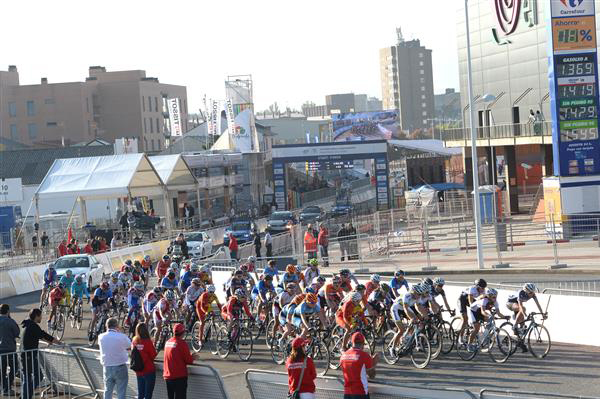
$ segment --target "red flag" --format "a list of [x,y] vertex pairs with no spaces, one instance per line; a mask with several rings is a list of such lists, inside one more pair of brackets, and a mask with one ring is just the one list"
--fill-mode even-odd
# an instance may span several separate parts
[[68,231],[67,243],[70,243],[73,238],[71,226],[70,228],[69,226]]

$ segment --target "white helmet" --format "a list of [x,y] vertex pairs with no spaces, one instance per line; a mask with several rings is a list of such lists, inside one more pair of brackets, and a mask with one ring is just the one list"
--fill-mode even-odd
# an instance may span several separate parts
[[419,295],[423,294],[424,292],[422,286],[420,284],[416,284],[412,286],[411,291],[416,294]]
[[381,280],[381,278],[379,274],[375,274],[371,275],[370,279],[372,282],[379,283]]
[[355,302],[358,302],[362,300],[362,295],[358,292],[354,292],[353,294],[352,292],[351,300]]
[[256,257],[254,256],[249,256],[247,260],[248,262],[255,263],[256,261]]
[[137,290],[142,291],[144,290],[144,284],[142,282],[138,281],[136,282],[135,282],[133,287]]
[[198,272],[200,269],[199,265],[196,264],[192,264],[190,268],[190,271],[194,272]]
[[211,284],[207,286],[207,291],[210,293],[215,293],[216,289],[217,288],[213,285]]
[[533,283],[526,283],[525,285],[524,283],[523,289],[528,292],[535,292],[536,290],[537,289],[535,284]]
[[169,301],[173,301],[175,298],[175,293],[171,290],[167,290],[167,292],[165,294],[165,298]]
[[170,265],[170,268],[174,268],[175,269],[179,268],[179,267],[178,263],[174,262],[173,261]]
[[436,278],[435,278],[433,282],[435,286],[443,285],[445,284],[445,280],[443,278],[439,277],[438,277]]
[[489,296],[496,296],[498,295],[498,291],[496,289],[492,288],[487,288],[486,293]]

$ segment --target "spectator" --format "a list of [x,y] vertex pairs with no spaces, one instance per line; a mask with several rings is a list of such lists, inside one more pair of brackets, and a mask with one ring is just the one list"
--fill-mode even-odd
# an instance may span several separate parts
[[117,249],[121,244],[120,235],[117,233],[115,233],[112,238],[110,243],[111,251],[113,251]]
[[103,253],[107,251],[108,247],[106,240],[104,237],[98,237],[99,241],[99,253]]
[[348,251],[347,246],[346,238],[347,234],[347,230],[346,229],[345,224],[342,224],[340,229],[337,234],[338,242],[340,247],[341,259],[342,263],[344,261]]
[[292,341],[292,351],[286,362],[286,367],[288,374],[288,383],[290,395],[297,391],[299,394],[300,399],[315,399],[315,389],[316,369],[312,358],[308,357],[304,350],[304,346],[307,342],[304,338],[298,337]]
[[184,212],[185,222],[188,227],[191,227],[192,225],[193,218],[195,214],[195,210],[194,207],[186,203],[184,203],[183,212]]
[[266,258],[269,259],[273,256],[272,251],[273,240],[271,235],[269,229],[266,229],[264,238],[265,242],[266,252]]
[[128,352],[127,352],[131,345],[130,339],[124,334],[118,331],[118,327],[119,323],[117,318],[111,317],[106,321],[106,332],[99,335],[98,339],[99,343],[101,362],[103,366],[103,372],[105,388],[104,399],[112,399],[113,395],[113,391],[116,385],[117,395],[117,399],[125,399],[128,379],[128,370],[127,366]]
[[317,258],[317,240],[313,232],[312,225],[308,223],[307,230],[304,236],[304,243],[305,251],[309,260]]
[[84,246],[84,251],[86,254],[90,254],[90,255],[94,253],[94,250],[92,244],[92,240],[90,240],[88,239],[85,248]]
[[37,234],[34,234],[32,237],[32,246],[34,251],[37,250],[38,244],[38,239]]
[[230,258],[232,259],[239,260],[237,252],[238,252],[238,244],[237,240],[233,234],[229,232],[229,242],[228,246],[230,253]]
[[344,352],[341,357],[340,363],[344,378],[344,399],[369,399],[368,386],[367,377],[373,379],[376,374],[376,366],[380,355],[371,356],[363,350],[364,346],[365,338],[361,332],[356,332],[351,336],[352,348]]
[[253,242],[255,249],[256,258],[261,258],[261,247],[262,245],[260,235],[258,232],[255,232],[253,240]]
[[136,327],[136,334],[132,342],[132,350],[135,346],[140,354],[145,368],[141,372],[136,372],[138,391],[138,399],[151,399],[153,395],[156,379],[156,372],[154,362],[157,355],[157,352],[151,339],[146,324],[144,323],[138,323]]
[[328,258],[328,254],[329,234],[328,229],[323,225],[321,225],[317,241],[319,246],[324,268],[329,266]]
[[60,257],[61,257],[68,254],[68,251],[67,244],[66,240],[62,240],[57,249],[58,255]]
[[194,358],[191,353],[187,344],[183,339],[185,332],[184,324],[178,323],[173,326],[174,337],[170,338],[165,345],[164,358],[164,365],[163,376],[166,382],[167,391],[169,399],[186,399],[187,391],[187,384],[188,376],[187,365],[193,364]]
[[42,248],[44,254],[47,254],[49,245],[49,238],[46,232],[44,231],[40,239]]
[[92,249],[94,253],[98,253],[100,250],[100,238],[101,237],[97,236],[91,240],[91,243]]
[[[16,338],[18,338],[20,333],[20,329],[16,322],[10,317],[10,308],[8,304],[1,304],[0,307],[0,383],[2,387],[2,394],[5,396],[17,396],[12,388],[17,370],[18,362],[14,353],[17,349],[16,344]],[[11,370],[7,374],[7,369]]]
[[32,399],[35,390],[39,385],[42,379],[42,372],[39,366],[39,357],[37,354],[40,339],[45,341],[51,344],[61,342],[41,329],[39,325],[42,319],[42,313],[40,309],[36,308],[29,311],[29,318],[25,320],[21,323],[22,329],[20,338],[21,344],[21,349],[26,352],[21,353],[21,366],[22,370],[21,379],[21,399]]
[[357,232],[352,223],[350,222],[347,227],[347,245],[346,243],[348,255],[348,260],[352,259],[356,260],[359,259],[358,253],[358,249]]
[[183,233],[179,233],[179,234],[176,239],[172,244],[172,248],[174,246],[179,246],[181,250],[181,254],[186,258],[188,258],[188,246]]

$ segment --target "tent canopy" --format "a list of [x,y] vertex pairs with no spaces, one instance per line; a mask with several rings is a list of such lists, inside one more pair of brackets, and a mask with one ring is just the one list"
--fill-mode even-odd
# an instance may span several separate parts
[[119,197],[127,197],[130,193],[132,197],[145,196],[163,196],[163,182],[145,154],[124,154],[118,155],[65,159],[59,159],[55,160],[39,187],[36,194],[40,199],[49,198],[58,198],[70,196],[77,196],[83,199],[105,199]]
[[197,181],[188,165],[180,154],[173,154],[148,157],[156,171],[169,190],[178,190],[182,191],[189,190],[195,190],[197,186]]

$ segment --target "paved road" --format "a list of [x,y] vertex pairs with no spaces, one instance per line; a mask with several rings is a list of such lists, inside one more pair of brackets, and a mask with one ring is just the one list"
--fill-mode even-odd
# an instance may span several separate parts
[[[434,361],[424,370],[418,370],[411,367],[409,359],[402,360],[397,366],[382,366],[378,376],[379,380],[391,379],[402,383],[440,387],[466,388],[477,392],[484,387],[511,390],[522,390],[591,396],[598,396],[599,392],[596,382],[600,380],[600,348],[559,344],[554,344],[550,353],[546,359],[539,361],[528,355],[517,354],[505,364],[495,364],[487,356],[480,354],[472,362],[464,362],[454,353]],[[249,363],[242,363],[233,356],[227,361],[208,354],[201,354],[202,359],[219,370],[225,381],[230,396],[239,399],[250,398],[244,379],[244,371],[249,368],[284,371],[282,367],[274,365],[265,346],[261,343],[255,347],[255,353]],[[27,311],[38,304],[40,293],[33,293],[4,300],[12,307],[12,317],[19,322],[26,317]],[[85,332],[69,329],[65,333],[64,340],[69,343],[82,345],[86,344]],[[86,312],[86,327],[91,313]],[[329,372],[334,375],[338,372]]]

